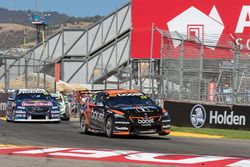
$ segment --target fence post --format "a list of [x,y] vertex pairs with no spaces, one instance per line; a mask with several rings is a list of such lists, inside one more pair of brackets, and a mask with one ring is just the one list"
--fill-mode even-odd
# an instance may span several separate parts
[[159,86],[160,98],[163,99],[164,91],[164,85],[163,70],[163,62],[164,46],[164,37],[162,33],[161,36],[161,41],[160,56],[160,70],[159,74],[160,72],[159,81]]
[[8,92],[9,87],[8,82],[9,78],[8,80],[9,76],[8,78],[8,74],[7,70],[8,72],[7,67],[7,60],[5,57],[4,62],[4,72],[5,70],[4,84],[5,92]]
[[154,87],[154,83],[153,70],[154,69],[153,62],[154,64],[153,55],[154,39],[154,35],[155,29],[154,23],[152,23],[151,39],[150,54],[150,75],[151,89],[152,93],[151,91],[152,98],[155,98]]
[[198,95],[199,93],[198,100],[201,101],[202,99],[202,94],[201,89],[203,88],[201,88],[203,76],[204,61],[204,49],[203,42],[201,41],[200,56],[200,63],[199,78],[199,91]]
[[28,65],[27,54],[25,57],[25,88],[28,88]]
[[40,86],[40,64],[38,62],[38,66],[37,77],[37,88],[41,87]]
[[44,60],[44,69],[43,67],[44,71],[43,69],[44,75],[44,89],[46,89],[46,62]]
[[239,66],[240,52],[240,46],[237,46],[236,44],[235,48],[234,61],[233,76],[233,103],[236,103],[237,102],[237,98],[238,82]]

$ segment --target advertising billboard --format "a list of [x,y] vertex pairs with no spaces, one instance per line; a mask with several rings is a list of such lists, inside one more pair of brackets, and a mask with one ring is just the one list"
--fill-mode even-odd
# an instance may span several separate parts
[[170,101],[168,100],[164,102],[164,108],[169,112],[171,119],[171,124],[177,126],[189,127],[200,128],[210,128],[231,129],[235,129],[250,130],[250,117],[249,106],[245,105],[225,105],[205,104],[192,102],[188,102]]
[[[223,0],[175,0],[171,1],[161,0],[132,0],[132,39],[131,58],[136,58],[140,59],[145,58],[150,58],[151,46],[152,22],[158,28],[172,32],[177,32],[184,35],[184,39],[194,35],[206,46],[205,49],[205,58],[229,58],[233,56],[230,53],[230,49],[226,50],[218,46],[220,43],[220,46],[230,47],[229,41],[236,43],[242,48],[240,49],[250,50],[250,0],[233,0],[229,1]],[[160,34],[156,32],[154,33],[153,58],[160,58]],[[172,42],[171,47],[177,50],[181,47],[179,42]],[[176,34],[172,33],[171,38],[175,38]],[[193,51],[189,51],[191,56]]]

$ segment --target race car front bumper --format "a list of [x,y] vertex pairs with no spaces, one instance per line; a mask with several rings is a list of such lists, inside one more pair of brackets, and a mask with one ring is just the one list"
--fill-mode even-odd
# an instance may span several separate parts
[[164,133],[168,134],[171,132],[170,127],[170,120],[163,120],[155,123],[149,124],[137,124],[130,121],[127,121],[119,119],[119,120],[114,121],[114,128],[113,133],[116,135],[121,135],[138,134],[147,134]]
[[38,113],[27,111],[29,110],[15,110],[14,113],[14,121],[17,122],[57,122],[61,121],[60,112],[56,110],[50,110],[47,112]]
[[33,119],[29,118],[27,119],[15,119],[15,122],[59,122],[62,120],[60,119]]

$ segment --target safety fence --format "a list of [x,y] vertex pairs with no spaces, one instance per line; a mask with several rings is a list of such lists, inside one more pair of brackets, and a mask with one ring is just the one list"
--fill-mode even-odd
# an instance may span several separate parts
[[55,90],[55,65],[53,62],[37,60],[32,57],[26,56],[25,57],[21,56],[21,51],[19,55],[7,54],[0,56],[0,61],[1,59],[3,63],[0,68],[0,69],[3,73],[4,74],[0,76],[0,90],[5,90],[6,92],[9,90],[13,90],[23,88],[44,88],[50,90],[50,91]]
[[[142,90],[146,90],[155,98],[185,101],[199,101],[226,104],[249,104],[250,100],[250,73],[249,69],[250,65],[250,49],[249,42],[243,43],[250,40],[250,36],[238,37],[236,34],[237,40],[231,35],[202,34],[204,36],[195,36],[198,34],[192,34],[188,36],[181,33],[164,31],[156,28],[161,35],[161,48],[160,47],[161,56],[159,59],[143,60],[137,60],[139,73],[137,78]],[[147,85],[148,89],[144,87]]]

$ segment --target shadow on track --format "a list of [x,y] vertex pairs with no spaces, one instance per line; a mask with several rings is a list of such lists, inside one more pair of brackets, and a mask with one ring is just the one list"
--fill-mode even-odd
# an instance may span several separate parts
[[[169,137],[165,136],[158,136],[155,134],[156,135],[150,134],[152,135],[128,135],[130,136],[116,135],[111,138],[112,139],[120,139],[125,140],[129,139],[138,140],[172,140]],[[101,133],[97,133],[89,132],[89,134],[81,134],[80,132],[78,133],[84,136],[85,135],[91,136],[102,137],[108,138],[107,137],[105,134]]]

